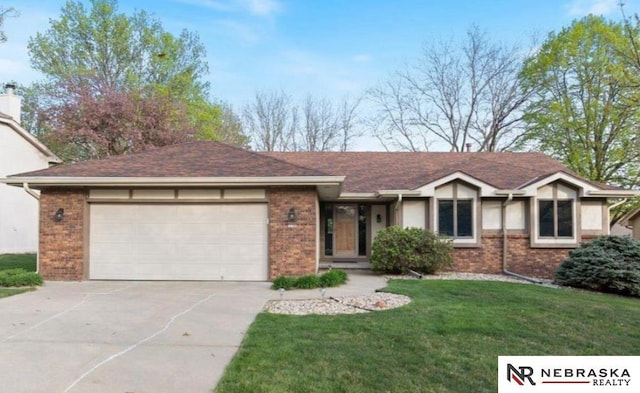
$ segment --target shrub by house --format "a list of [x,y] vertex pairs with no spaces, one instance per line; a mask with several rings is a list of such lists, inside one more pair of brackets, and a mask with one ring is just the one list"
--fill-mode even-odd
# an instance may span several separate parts
[[569,256],[559,267],[555,275],[555,282],[561,285],[623,295],[640,297],[640,241],[624,236],[601,236],[589,243],[583,244],[578,248],[570,252]]
[[373,243],[371,261],[373,270],[388,273],[405,273],[410,269],[421,273],[432,274],[445,267],[453,265],[453,246],[448,239],[440,237],[431,231],[418,228],[402,228],[398,226],[391,226],[379,231]]

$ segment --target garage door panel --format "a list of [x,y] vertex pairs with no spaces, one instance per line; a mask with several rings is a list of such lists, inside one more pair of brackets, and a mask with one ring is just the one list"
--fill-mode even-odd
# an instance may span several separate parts
[[267,280],[267,204],[172,205],[92,204],[90,220],[90,279],[178,280]]

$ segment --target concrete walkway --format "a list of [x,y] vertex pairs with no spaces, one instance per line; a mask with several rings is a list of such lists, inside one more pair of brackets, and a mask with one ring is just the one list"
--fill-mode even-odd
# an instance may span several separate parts
[[[247,329],[269,299],[281,299],[280,292],[269,289],[270,282],[132,282],[87,281],[83,282],[50,282],[36,291],[0,299],[0,391],[16,393],[29,392],[130,392],[134,393],[153,392],[210,392],[222,375],[226,366],[237,351]],[[346,296],[370,293],[385,286],[384,278],[360,272],[349,274],[350,280],[346,286],[327,289],[326,296]],[[322,296],[319,290],[286,291],[281,298],[290,299],[318,298]]]

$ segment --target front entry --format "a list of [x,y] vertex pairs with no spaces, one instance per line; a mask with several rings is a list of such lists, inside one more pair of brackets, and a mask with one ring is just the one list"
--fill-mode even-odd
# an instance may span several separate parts
[[367,226],[368,206],[363,204],[349,203],[328,203],[323,206],[324,242],[325,256],[345,259],[363,257],[367,257]]
[[334,224],[335,228],[334,235],[334,241],[335,247],[334,252],[334,256],[339,257],[352,257],[357,256],[357,226],[358,222],[357,205],[353,204],[341,204],[335,205],[334,214]]

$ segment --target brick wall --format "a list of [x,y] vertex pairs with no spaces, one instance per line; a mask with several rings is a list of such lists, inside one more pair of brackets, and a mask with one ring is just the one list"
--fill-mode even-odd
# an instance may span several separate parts
[[[315,189],[289,189],[275,188],[268,191],[269,204],[269,279],[272,280],[281,275],[289,275],[293,276],[316,273],[316,193]],[[287,214],[292,207],[296,210],[297,220],[294,224],[287,221]]]
[[[530,240],[528,235],[508,235],[508,249],[507,266],[509,271],[527,276],[551,279],[559,265],[566,259],[571,249],[563,248],[530,248]],[[453,271],[497,274],[502,272],[502,235],[484,235],[482,239],[482,246],[478,248],[455,248],[454,253],[454,261]],[[583,241],[590,241],[591,238],[583,237]]]
[[[84,238],[87,209],[86,202],[87,195],[85,190],[42,190],[40,200],[40,225],[39,252],[40,272],[46,280],[82,280],[84,276]],[[61,222],[54,221],[53,217],[59,208],[64,208],[64,216]]]

